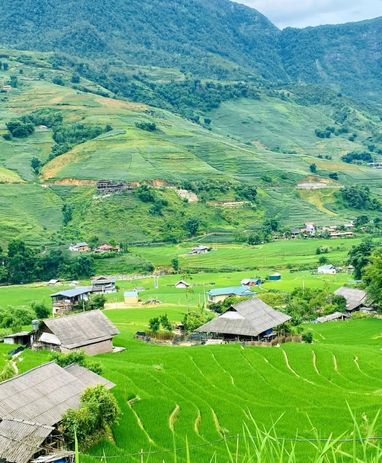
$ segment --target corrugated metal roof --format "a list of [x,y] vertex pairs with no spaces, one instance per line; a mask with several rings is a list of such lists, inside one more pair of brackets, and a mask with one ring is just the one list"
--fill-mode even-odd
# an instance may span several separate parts
[[331,321],[338,320],[351,317],[350,316],[350,315],[343,313],[337,311],[331,314],[317,318],[316,322],[319,323],[323,323]]
[[85,294],[92,292],[92,287],[77,287],[79,288],[75,288],[67,290],[66,290],[52,294],[51,297],[55,297],[59,296],[66,297],[70,298]]
[[240,296],[253,295],[254,293],[244,286],[240,286],[236,287],[232,287],[220,288],[212,289],[208,292],[209,296],[214,296],[231,295]]
[[245,336],[256,337],[265,332],[290,320],[292,318],[281,312],[275,310],[256,297],[249,300],[241,302],[231,307],[228,311],[199,328],[196,331],[200,332],[222,334],[226,334],[238,336]]
[[27,463],[39,449],[41,445],[54,429],[52,427],[26,422],[20,420],[4,419],[0,424],[0,459],[4,459],[6,462],[15,463]]
[[76,314],[57,318],[47,319],[42,322],[59,340],[62,346],[69,348],[74,348],[84,346],[96,342],[108,339],[120,332],[117,329],[107,317],[99,310],[92,310],[94,311],[83,312]]
[[358,308],[367,303],[367,295],[365,291],[358,289],[345,287],[341,287],[335,291],[335,294],[339,296],[343,296],[346,300],[347,305],[346,308],[348,311],[352,311]]
[[4,382],[0,383],[0,458],[12,463],[27,463],[52,431],[52,427],[59,423],[67,410],[71,408],[78,408],[80,404],[80,399],[84,391],[89,387],[97,385],[103,385],[110,389],[114,384],[82,367],[75,365],[70,366],[64,369],[52,362],[38,367]]

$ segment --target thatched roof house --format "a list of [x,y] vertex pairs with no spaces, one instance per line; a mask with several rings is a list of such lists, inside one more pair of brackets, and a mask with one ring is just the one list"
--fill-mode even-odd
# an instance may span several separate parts
[[52,434],[68,409],[79,407],[82,394],[89,387],[97,385],[103,385],[109,389],[113,388],[114,384],[90,371],[75,364],[64,369],[53,363],[48,363],[13,378],[0,384],[0,461],[16,463],[27,463],[33,458],[45,453],[46,447],[52,437]]
[[63,317],[48,319],[41,321],[37,334],[35,338],[34,348],[38,348],[56,350],[66,353],[75,350],[81,350],[89,355],[93,355],[113,351],[112,338],[120,332],[105,315],[99,310],[93,310]]
[[272,334],[272,330],[276,327],[285,323],[292,318],[281,312],[277,311],[256,297],[249,300],[241,302],[232,306],[223,314],[200,327],[195,331],[209,334],[215,337],[234,338],[258,339]]
[[346,311],[351,312],[359,310],[367,305],[367,295],[365,291],[358,289],[345,287],[341,287],[335,291],[335,295],[342,296],[346,299]]

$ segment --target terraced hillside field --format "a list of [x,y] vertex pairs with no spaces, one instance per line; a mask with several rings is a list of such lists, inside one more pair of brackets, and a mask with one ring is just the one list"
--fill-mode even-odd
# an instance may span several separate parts
[[[209,461],[216,451],[217,462],[227,462],[224,439],[234,448],[237,436],[243,434],[243,424],[252,422],[250,417],[269,428],[276,420],[279,436],[293,439],[297,434],[305,438],[314,438],[317,432],[322,438],[343,436],[351,439],[352,422],[348,407],[354,412],[364,431],[382,404],[382,368],[381,357],[382,321],[377,319],[359,320],[314,327],[315,344],[288,344],[273,348],[243,347],[239,345],[188,347],[160,347],[132,341],[132,332],[126,327],[130,317],[128,310],[106,312],[121,331],[114,344],[127,346],[127,350],[121,354],[109,354],[98,357],[104,367],[104,375],[118,385],[114,391],[123,413],[121,420],[113,429],[113,441],[105,441],[84,453],[81,460],[88,463],[97,462],[104,454],[116,463],[141,462],[141,450],[149,462],[174,462],[171,453],[175,445],[178,449],[179,461],[185,461],[186,438],[194,461]],[[313,447],[302,439],[296,443],[296,452],[308,463],[314,452]],[[46,360],[45,354],[26,353],[22,369]],[[377,432],[382,433],[382,425],[379,421]]]
[[[102,240],[112,240],[130,242],[160,240],[164,224],[179,223],[183,214],[202,217],[205,231],[250,231],[268,217],[275,217],[287,228],[309,220],[321,224],[338,224],[353,218],[363,212],[342,207],[337,190],[343,185],[368,183],[373,189],[373,194],[380,194],[381,170],[343,163],[339,157],[348,151],[364,149],[367,138],[380,131],[380,120],[371,113],[350,107],[349,129],[357,135],[354,141],[348,141],[348,135],[318,140],[313,131],[335,123],[337,109],[328,104],[299,104],[294,98],[284,100],[281,95],[259,91],[260,100],[245,99],[228,101],[209,115],[211,124],[196,124],[168,111],[119,99],[108,90],[82,77],[80,87],[71,84],[72,70],[53,66],[51,55],[2,50],[8,67],[0,73],[0,86],[8,84],[10,78],[17,76],[17,87],[1,92],[0,135],[7,135],[6,123],[15,118],[27,115],[39,109],[48,109],[61,113],[66,124],[79,123],[91,126],[111,126],[113,130],[80,144],[51,160],[49,156],[54,143],[52,130],[40,125],[30,137],[7,140],[0,136],[0,194],[5,199],[0,208],[0,241],[3,245],[16,236],[35,244],[66,242],[73,240],[87,240],[96,235]],[[209,201],[187,206],[174,194],[163,193],[169,205],[163,216],[150,214],[149,207],[128,195],[97,200],[93,197],[98,179],[121,180],[135,182],[160,180],[172,184],[192,180],[240,182],[258,187],[256,207],[245,205],[238,210],[228,210]],[[309,193],[296,189],[297,184],[304,181],[328,181],[328,174],[338,172],[339,182],[331,181],[324,193],[317,191]],[[65,202],[74,205],[72,229],[65,230],[61,210]],[[154,122],[158,130],[151,132],[136,127],[141,122]],[[30,163],[36,157],[43,165],[39,174],[33,171]],[[212,199],[233,201],[235,197],[232,191]],[[311,163],[316,163],[319,172],[313,176],[310,170]],[[152,69],[153,79],[158,72],[163,78],[171,79],[157,69]],[[15,205],[11,215],[9,209],[9,200]]]

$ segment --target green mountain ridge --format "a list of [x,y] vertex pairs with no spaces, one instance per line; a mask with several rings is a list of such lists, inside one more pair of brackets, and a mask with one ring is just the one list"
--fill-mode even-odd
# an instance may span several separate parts
[[177,68],[201,77],[236,78],[256,78],[280,82],[321,83],[346,92],[360,100],[380,103],[382,62],[380,33],[382,18],[355,23],[299,29],[288,28],[281,31],[256,10],[227,0],[170,0],[135,0],[127,2],[120,0],[71,1],[56,3],[45,0],[10,1],[4,0],[0,25],[0,43],[22,49],[49,51],[90,60],[100,75],[115,72],[111,68],[118,63]]

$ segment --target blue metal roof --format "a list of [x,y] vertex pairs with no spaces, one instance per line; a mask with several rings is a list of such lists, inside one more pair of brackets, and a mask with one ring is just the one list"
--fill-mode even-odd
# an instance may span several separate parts
[[138,295],[138,291],[126,291],[125,293],[124,291],[124,296],[127,297],[134,297]]
[[244,286],[240,286],[236,287],[232,287],[220,288],[213,289],[208,292],[209,296],[221,296],[228,295],[241,296],[254,295],[255,293],[251,291],[247,288]]
[[92,288],[90,287],[80,287],[72,289],[71,289],[59,292],[56,293],[51,295],[51,297],[61,296],[70,298],[85,294],[92,292]]

